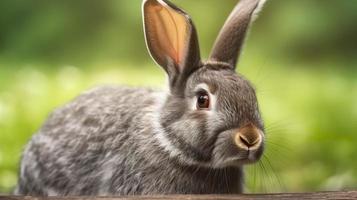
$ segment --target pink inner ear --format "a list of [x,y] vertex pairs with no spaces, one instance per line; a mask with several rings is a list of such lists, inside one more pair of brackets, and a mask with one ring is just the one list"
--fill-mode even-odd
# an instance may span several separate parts
[[181,69],[185,55],[189,38],[190,24],[186,16],[182,13],[172,8],[164,2],[160,0],[160,3],[156,1],[149,1],[150,3],[145,6],[145,17],[148,21],[146,25],[147,32],[150,40],[151,46],[151,52],[158,63],[167,63],[167,56]]

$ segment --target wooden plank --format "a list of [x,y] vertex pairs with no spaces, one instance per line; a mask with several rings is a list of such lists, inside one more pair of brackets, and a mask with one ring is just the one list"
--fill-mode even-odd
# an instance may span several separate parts
[[110,197],[33,197],[25,196],[27,197],[15,196],[0,196],[0,200],[132,200],[136,199],[141,200],[165,200],[163,199],[172,200],[251,200],[255,199],[260,200],[264,199],[265,200],[289,200],[293,199],[300,200],[310,199],[317,200],[337,200],[341,199],[346,200],[353,200],[357,199],[357,191],[338,191],[336,192],[327,192],[305,193],[286,193],[264,194],[254,194],[232,195],[169,195],[147,196],[132,196]]

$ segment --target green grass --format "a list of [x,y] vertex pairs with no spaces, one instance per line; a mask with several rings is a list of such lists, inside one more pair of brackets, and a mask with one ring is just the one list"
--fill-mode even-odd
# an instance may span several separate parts
[[[247,190],[255,192],[332,190],[353,187],[357,187],[357,162],[355,158],[357,135],[357,79],[350,73],[339,70],[327,70],[323,72],[318,68],[295,66],[286,69],[281,65],[267,64],[251,59],[246,60],[254,60],[248,63],[244,61],[242,66],[251,66],[239,69],[256,85],[261,108],[267,128],[267,151],[261,163],[248,167],[247,182]],[[48,115],[54,108],[64,104],[84,90],[98,85],[109,84],[124,84],[157,87],[161,87],[165,82],[165,75],[159,68],[152,65],[148,66],[139,66],[123,65],[119,68],[112,64],[105,64],[104,68],[97,63],[94,67],[81,70],[72,66],[65,66],[55,70],[47,70],[34,66],[19,67],[14,69],[0,67],[0,192],[9,192],[16,183],[17,177],[17,170],[22,149],[31,136],[41,125]]]

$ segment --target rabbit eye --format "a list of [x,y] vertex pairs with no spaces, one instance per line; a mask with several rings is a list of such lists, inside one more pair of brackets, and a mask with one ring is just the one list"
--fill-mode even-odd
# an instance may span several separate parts
[[206,93],[208,92],[200,92],[199,94],[198,92],[197,99],[197,109],[208,109],[210,105],[210,99],[208,94]]

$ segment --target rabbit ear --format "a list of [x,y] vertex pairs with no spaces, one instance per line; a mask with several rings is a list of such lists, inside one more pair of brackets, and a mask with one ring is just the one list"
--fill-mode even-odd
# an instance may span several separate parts
[[168,74],[170,79],[174,79],[178,75],[194,69],[200,61],[200,55],[197,34],[194,26],[189,16],[182,10],[165,0],[144,0],[143,7],[143,16],[145,33],[147,46],[150,53],[154,60],[165,69]]
[[210,56],[210,60],[224,62],[228,63],[235,68],[238,60],[239,55],[241,51],[246,34],[250,24],[254,17],[259,11],[264,4],[265,0],[240,0],[239,2],[230,15],[225,23],[218,36],[215,43]]

